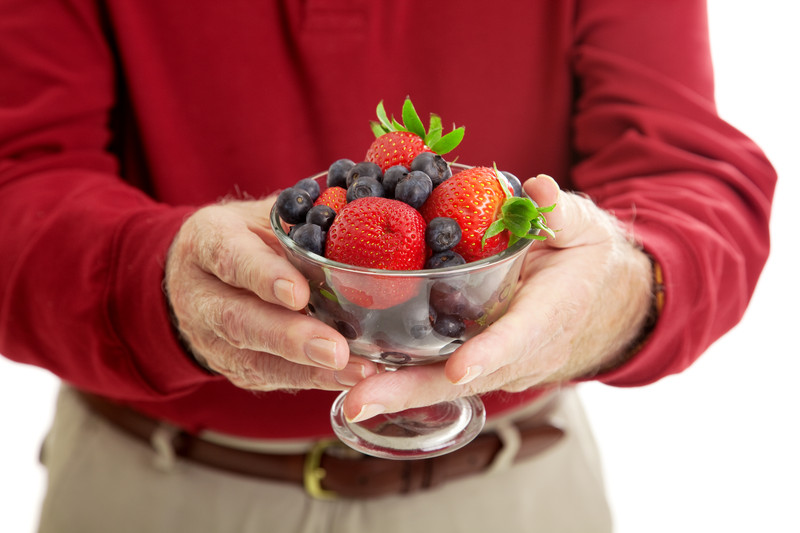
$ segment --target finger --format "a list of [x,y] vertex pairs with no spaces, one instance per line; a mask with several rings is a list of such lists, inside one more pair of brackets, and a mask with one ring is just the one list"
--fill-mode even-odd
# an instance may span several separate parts
[[288,262],[283,255],[265,244],[264,238],[250,229],[244,219],[230,217],[226,206],[212,206],[205,214],[208,218],[198,230],[194,249],[199,267],[214,275],[227,284],[253,292],[265,301],[281,305],[294,310],[302,309],[306,305],[309,295],[308,285],[304,277]]
[[545,214],[548,226],[555,231],[555,237],[549,237],[544,243],[550,247],[563,248],[597,243],[607,239],[616,232],[617,223],[613,217],[596,206],[590,199],[577,194],[560,191],[558,185],[552,177],[545,175],[540,175],[525,181],[523,185],[526,193],[540,206],[547,206],[555,204],[553,211]]
[[197,277],[192,290],[196,297],[193,305],[196,317],[202,320],[205,328],[234,348],[275,354],[290,362],[332,369],[344,369],[349,357],[349,350],[346,339],[336,330],[309,316],[264,302],[249,292],[226,285],[210,275]]
[[344,417],[356,422],[384,413],[397,412],[409,408],[430,405],[467,394],[471,392],[469,388],[454,385],[445,378],[440,364],[413,367],[405,367],[396,371],[378,373],[360,382],[349,391],[343,403]]
[[236,386],[244,389],[264,391],[279,390],[298,390],[315,389],[336,391],[337,390],[346,390],[356,383],[377,372],[376,365],[360,358],[353,358],[343,370],[337,372],[330,370],[316,367],[297,365],[279,357],[249,350],[239,350],[221,342],[216,348],[218,356],[210,367],[224,376]]

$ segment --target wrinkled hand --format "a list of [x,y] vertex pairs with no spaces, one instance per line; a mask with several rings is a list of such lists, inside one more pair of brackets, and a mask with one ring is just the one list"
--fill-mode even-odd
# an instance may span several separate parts
[[381,373],[363,381],[350,391],[344,405],[346,417],[357,421],[384,412],[392,412],[464,396],[497,390],[520,391],[540,384],[562,382],[595,372],[614,363],[635,339],[641,329],[650,306],[652,286],[650,259],[627,239],[616,220],[582,196],[560,191],[555,181],[545,175],[526,181],[524,190],[541,206],[556,204],[556,209],[547,215],[548,225],[557,231],[556,237],[535,243],[525,260],[520,285],[506,314],[480,334],[466,342],[446,362],[435,365],[403,368],[395,372]]
[[185,221],[172,244],[165,268],[166,290],[182,335],[198,361],[227,378],[238,387],[255,390],[310,389],[342,390],[377,371],[374,364],[357,358],[350,358],[346,339],[334,329],[298,311],[304,308],[309,298],[308,283],[283,255],[276,237],[269,228],[268,215],[275,197],[264,200],[233,202],[201,208]]

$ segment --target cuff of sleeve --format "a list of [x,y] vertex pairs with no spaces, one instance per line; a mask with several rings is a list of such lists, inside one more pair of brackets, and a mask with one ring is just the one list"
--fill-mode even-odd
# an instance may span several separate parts
[[210,374],[197,364],[185,350],[172,323],[166,296],[163,290],[163,280],[166,257],[175,235],[184,221],[195,208],[156,206],[140,212],[130,218],[121,227],[117,236],[115,260],[110,288],[109,312],[112,328],[129,351],[129,359],[134,370],[153,393],[164,396],[184,394],[213,379],[221,379]]
[[[619,387],[643,386],[654,382],[668,375],[681,372],[691,364],[699,353],[688,339],[692,338],[690,319],[688,311],[693,306],[687,299],[698,294],[699,287],[694,287],[700,277],[691,274],[696,262],[672,239],[680,237],[649,230],[640,226],[637,230],[637,237],[643,244],[646,252],[651,256],[653,262],[654,296],[652,314],[642,335],[632,348],[631,354],[625,362],[616,367],[593,376],[592,380]],[[677,280],[681,280],[682,286],[678,289]],[[669,250],[668,254],[660,251]]]

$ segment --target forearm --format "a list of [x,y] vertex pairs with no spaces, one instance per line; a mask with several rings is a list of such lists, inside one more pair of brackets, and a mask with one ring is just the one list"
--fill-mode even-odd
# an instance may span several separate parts
[[[575,72],[580,81],[574,124],[574,143],[577,160],[571,182],[603,209],[613,214],[663,271],[664,306],[648,341],[627,362],[602,369],[595,379],[621,386],[643,385],[685,369],[712,343],[740,320],[768,254],[770,204],[777,176],[762,152],[747,138],[716,115],[704,4],[698,1],[684,0],[667,5],[629,1],[624,10],[612,11],[608,3],[589,1],[576,27]],[[660,47],[636,46],[657,37],[658,41],[676,43],[666,55]]]
[[28,175],[0,188],[0,226],[14,229],[0,236],[0,277],[3,281],[0,290],[0,352],[11,359],[40,366],[79,386],[123,397],[140,398],[180,392],[204,379],[180,351],[170,327],[161,282],[163,271],[163,253],[184,216],[184,210],[159,205],[112,176],[89,170],[66,170]]

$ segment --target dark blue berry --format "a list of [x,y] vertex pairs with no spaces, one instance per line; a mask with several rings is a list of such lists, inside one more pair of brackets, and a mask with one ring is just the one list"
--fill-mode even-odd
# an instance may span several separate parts
[[446,250],[441,252],[435,253],[426,260],[425,267],[427,269],[432,269],[452,267],[462,265],[466,263],[465,259],[459,254],[451,250]]
[[355,339],[359,337],[363,334],[364,324],[369,318],[369,313],[360,317],[342,308],[340,304],[335,298],[327,287],[323,286],[317,289],[312,286],[309,302],[309,309],[312,315],[329,324],[331,324],[347,339]]
[[408,175],[409,171],[404,165],[396,165],[387,169],[384,174],[382,182],[387,198],[395,198],[395,190],[398,183]]
[[299,189],[304,190],[308,193],[313,203],[319,196],[320,192],[320,187],[316,180],[309,178],[305,178],[296,183],[294,187]]
[[449,282],[436,282],[431,288],[429,296],[429,305],[440,314],[456,316],[471,320],[477,320],[485,314],[481,307],[472,303],[465,297],[460,289]]
[[435,253],[444,251],[452,248],[460,242],[462,236],[462,232],[460,227],[454,219],[447,217],[435,217],[427,224],[425,237],[427,246]]
[[522,186],[520,180],[514,175],[509,172],[505,171],[500,171],[508,180],[511,186],[511,188],[515,197],[522,197]]
[[380,167],[376,164],[371,162],[359,162],[352,167],[348,172],[346,180],[346,188],[349,188],[353,181],[362,177],[371,177],[380,182],[383,178],[383,174]]
[[408,175],[397,184],[395,191],[395,199],[406,203],[417,209],[422,206],[431,194],[433,187],[431,179],[428,175],[420,171],[410,171]]
[[305,250],[321,256],[324,255],[325,239],[326,234],[319,225],[303,223],[297,225],[292,233],[292,240]]
[[361,334],[360,328],[358,322],[352,322],[344,320],[336,319],[335,318],[334,323],[338,332],[342,334],[346,338],[352,340],[359,338]]
[[351,202],[356,199],[366,197],[384,197],[384,190],[382,184],[375,178],[366,176],[355,179],[348,188],[346,194],[346,201]]
[[276,208],[280,217],[286,222],[290,224],[297,224],[305,221],[306,216],[313,204],[311,198],[307,192],[301,189],[293,188],[282,190],[276,201]]
[[433,329],[439,334],[447,337],[456,338],[460,337],[464,332],[466,328],[464,321],[456,316],[450,315],[438,315],[433,325]]
[[328,170],[326,183],[328,187],[338,186],[346,189],[346,181],[348,172],[350,171],[355,164],[351,159],[340,159],[331,164]]
[[333,223],[337,212],[329,206],[320,204],[312,207],[307,214],[306,221],[308,223],[317,225],[321,227],[323,231],[327,231]]
[[431,178],[434,188],[453,175],[449,165],[442,156],[431,152],[422,152],[415,157],[410,166],[410,170],[418,170],[426,173]]

